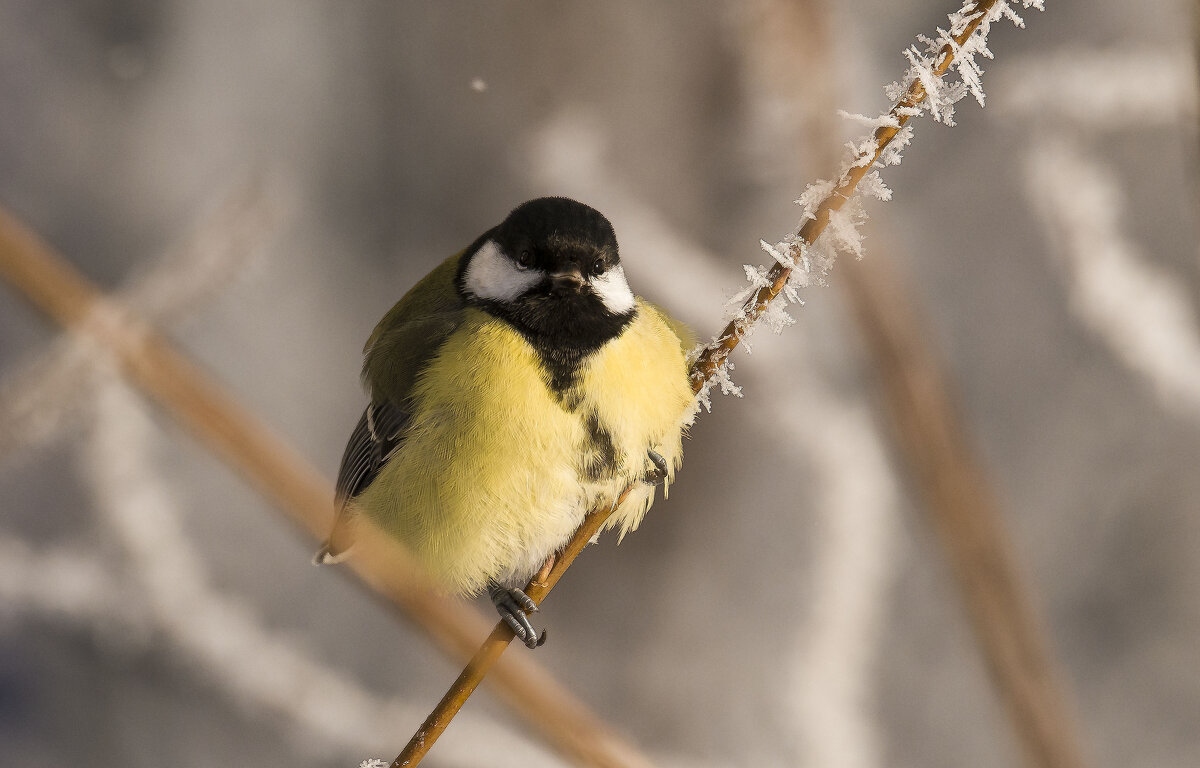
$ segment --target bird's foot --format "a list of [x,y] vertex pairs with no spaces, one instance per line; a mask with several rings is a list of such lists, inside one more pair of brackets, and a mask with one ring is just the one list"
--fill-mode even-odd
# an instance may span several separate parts
[[662,483],[668,475],[668,467],[667,462],[663,456],[653,450],[648,450],[647,455],[653,465],[652,469],[646,472],[643,479],[644,482],[650,485],[658,485]]
[[489,595],[501,618],[512,630],[517,639],[521,640],[528,648],[535,648],[544,644],[546,637],[545,630],[539,637],[527,615],[539,610],[535,602],[521,589],[504,587],[491,583],[488,588]]

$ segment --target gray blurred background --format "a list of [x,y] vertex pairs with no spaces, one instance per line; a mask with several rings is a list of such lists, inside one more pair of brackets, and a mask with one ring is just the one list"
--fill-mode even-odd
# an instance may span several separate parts
[[[378,318],[419,277],[530,196],[565,193],[595,205],[613,219],[633,286],[709,336],[719,328],[724,291],[740,287],[743,264],[766,261],[756,242],[782,238],[800,218],[791,201],[832,166],[818,127],[838,109],[874,114],[889,107],[880,87],[903,74],[902,48],[945,22],[954,2],[409,2],[0,0],[0,201],[108,291],[151,285],[125,295],[311,461],[331,475],[364,401],[357,379],[361,344]],[[954,130],[922,119],[902,165],[885,173],[895,200],[870,204],[866,259],[891,262],[946,366],[968,431],[998,496],[1021,567],[1052,644],[1088,756],[1096,767],[1200,765],[1200,349],[1192,6],[1181,1],[1049,3],[1020,32],[1005,23],[992,34],[987,109],[961,101]],[[539,615],[551,638],[535,657],[611,725],[665,766],[1013,766],[1021,753],[992,687],[950,570],[880,408],[876,379],[834,272],[778,338],[763,329],[734,361],[744,398],[720,397],[694,427],[680,478],[634,536],[587,550]],[[0,622],[0,764],[18,766],[346,766],[395,754],[458,671],[422,634],[335,571],[309,566],[313,544],[168,418],[92,364],[8,285],[0,285]],[[427,765],[559,765],[494,699],[479,694],[433,752]]]

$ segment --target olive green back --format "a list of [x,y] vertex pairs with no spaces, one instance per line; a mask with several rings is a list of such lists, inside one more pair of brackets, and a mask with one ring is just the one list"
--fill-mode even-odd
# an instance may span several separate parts
[[385,314],[372,333],[364,348],[363,379],[374,401],[388,400],[399,405],[409,398],[419,374],[426,366],[446,339],[462,322],[465,306],[454,285],[462,251],[447,259],[421,280]]

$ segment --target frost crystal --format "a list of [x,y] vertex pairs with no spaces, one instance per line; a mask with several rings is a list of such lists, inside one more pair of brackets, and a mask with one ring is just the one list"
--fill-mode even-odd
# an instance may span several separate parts
[[359,768],[388,768],[389,764],[383,760],[378,758],[372,758],[361,762]]
[[892,196],[892,190],[885,185],[878,171],[872,171],[863,177],[859,183],[857,191],[860,194],[873,197],[885,202],[890,200]]
[[741,336],[741,326],[747,322],[747,318],[745,306],[761,287],[756,284],[758,280],[758,270],[766,271],[765,267],[751,268],[754,272],[755,277],[751,278],[751,285],[730,296],[726,301],[724,307],[724,321],[734,323],[737,328],[736,333]]
[[760,238],[760,247],[766,252],[773,257],[776,262],[785,267],[794,269],[796,265],[794,261],[788,253],[788,247],[786,243],[779,243],[773,246]]
[[839,109],[836,113],[844,119],[860,123],[872,131],[882,127],[891,127],[898,128],[899,124],[898,120],[895,116],[886,113],[875,117],[871,117],[856,113],[852,113]]
[[732,394],[738,397],[743,397],[742,388],[734,383],[728,372],[734,368],[733,363],[727,360],[724,365],[718,367],[712,378],[713,384],[720,387],[722,394]]
[[849,142],[845,145],[849,151],[847,160],[843,165],[841,173],[845,175],[851,168],[868,166],[873,160],[878,148],[878,142],[872,134],[859,139],[857,143]]
[[768,287],[771,283],[767,276],[769,270],[764,266],[743,265],[748,280],[754,289]]
[[[975,1],[967,0],[959,11],[949,14],[949,30],[937,28],[935,37],[918,36],[919,47],[915,44],[903,52],[911,65],[902,82],[895,82],[884,88],[888,98],[894,101],[902,100],[916,80],[920,80],[925,92],[924,105],[935,119],[948,125],[954,125],[953,117],[955,104],[969,93],[982,105],[986,102],[981,80],[983,71],[975,56],[991,59],[993,55],[987,46],[987,38],[993,21],[1007,19],[1019,27],[1024,27],[1024,22],[1011,6],[1016,0],[998,0],[982,18]],[[1023,7],[1043,10],[1043,0],[1018,0]],[[954,38],[963,34],[971,24],[978,21],[978,25],[960,46]],[[946,82],[945,70],[956,70],[960,78],[954,82]],[[944,61],[948,54],[954,57],[947,68]]]
[[818,285],[824,285],[824,276],[831,270],[836,257],[836,252],[831,243],[830,238],[826,237],[821,237],[807,249],[812,265],[811,273],[813,274],[812,282]]
[[909,124],[901,128],[886,147],[880,152],[876,165],[880,167],[899,165],[902,159],[902,152],[911,141],[913,134],[913,126]]
[[819,180],[808,185],[805,190],[798,199],[793,201],[803,209],[802,222],[815,218],[815,214],[820,205],[833,191],[836,187],[836,182],[832,180]]
[[[726,359],[716,370],[712,376],[706,380],[694,398],[692,411],[684,419],[685,426],[692,424],[701,407],[707,412],[711,412],[711,397],[710,392],[714,387],[719,386],[723,395],[732,394],[739,397],[743,396],[742,389],[732,381],[728,372],[734,368],[733,363]],[[692,351],[690,357],[698,356],[705,348],[701,346]]]
[[841,210],[831,212],[829,224],[825,236],[831,241],[835,248],[859,259],[863,257],[862,236],[857,227],[866,219],[866,215],[857,197],[851,199]]
[[710,378],[696,394],[692,410],[684,421],[685,425],[689,426],[694,423],[696,415],[698,414],[701,407],[707,412],[711,412],[711,397],[709,392],[713,384]]
[[768,304],[762,315],[760,317],[760,321],[764,323],[776,334],[780,334],[787,327],[795,324],[795,320],[785,309],[784,302],[776,300]]

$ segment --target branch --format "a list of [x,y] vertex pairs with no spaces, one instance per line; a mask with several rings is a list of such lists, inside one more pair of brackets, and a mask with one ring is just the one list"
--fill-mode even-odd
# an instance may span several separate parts
[[[240,410],[158,335],[107,300],[17,224],[0,215],[0,270],[29,293],[32,299],[64,324],[77,328],[117,355],[129,376],[166,406],[198,437],[257,484],[273,500],[296,513],[302,525],[318,533],[328,514],[328,486],[303,460],[275,438],[248,413]],[[793,264],[803,258],[803,246],[813,244],[850,197],[883,151],[916,112],[931,85],[915,78],[902,98],[889,113],[890,120],[875,131],[873,145],[848,168],[786,248]],[[462,617],[431,598],[413,562],[394,562],[384,575],[362,565],[355,568],[367,581],[388,594],[450,646],[462,647],[466,630]],[[728,356],[785,286],[794,269],[778,261],[766,275],[766,284],[747,300],[741,316],[730,323],[715,341],[700,351],[690,371],[694,391],[700,392],[723,375]],[[446,697],[414,740],[425,745],[412,753],[417,763],[512,639],[506,629],[496,629]],[[995,8],[1006,8],[1005,0],[985,0],[970,7],[958,32],[940,49],[929,72],[935,78],[949,70],[958,51]],[[544,583],[529,585],[540,600],[549,590],[612,511],[591,512]],[[551,709],[532,721],[543,729],[562,714]],[[416,765],[401,754],[394,765]],[[520,708],[528,703],[517,695],[512,702]],[[552,733],[562,747],[563,734]]]
[[[231,188],[214,211],[208,214],[161,258],[155,260],[125,284],[116,295],[116,300],[161,328],[210,299],[250,269],[283,220],[290,219],[290,202],[279,193],[278,186],[254,177]],[[96,387],[94,347],[79,335],[65,334],[15,375],[7,376],[0,391],[0,462],[21,448],[27,449],[62,431],[67,424],[76,428],[88,401],[85,393]]]
[[[747,371],[755,389],[780,404],[778,408],[752,414],[790,450],[786,453],[813,472],[814,484],[809,487],[816,531],[808,545],[814,556],[803,567],[802,581],[813,598],[795,632],[787,651],[773,667],[778,676],[767,704],[795,726],[778,735],[792,749],[781,752],[790,761],[803,765],[869,768],[882,764],[883,738],[869,706],[875,687],[874,671],[887,638],[883,633],[887,596],[894,574],[898,480],[890,465],[882,428],[854,394],[830,385],[796,345],[804,347],[810,339],[792,337],[793,355],[776,360],[770,370]],[[559,190],[567,196],[590,201],[615,223],[630,250],[655,254],[655,268],[638,274],[638,285],[662,305],[674,307],[680,320],[698,325],[726,291],[729,271],[718,266],[722,259],[678,230],[650,203],[614,174],[614,164],[604,160],[609,137],[593,131],[568,108],[549,119],[521,163],[537,186]],[[748,29],[748,56],[769,52],[763,40],[789,26],[774,10],[793,12],[808,5],[794,0],[773,0],[761,27]],[[786,90],[795,88],[790,73],[816,70],[815,63],[788,60]],[[793,27],[812,35],[817,19],[805,12]],[[760,150],[764,156],[788,148],[772,135]],[[805,115],[823,100],[800,98]],[[788,52],[812,50],[792,37]],[[797,327],[799,337],[811,336],[812,328]],[[830,78],[816,77],[812,81],[825,85]],[[836,150],[836,140],[822,145]],[[753,90],[755,74],[746,83]]]
[[[930,341],[933,337],[887,259],[875,254],[869,264],[848,258],[840,274],[858,327],[874,364],[884,408],[892,424],[892,439],[906,461],[953,573],[996,694],[1006,709],[1013,732],[1032,765],[1054,768],[1085,765],[1077,729],[1059,671],[1020,568],[996,496],[959,416],[954,387]],[[813,71],[829,48],[828,36],[810,17],[791,27],[808,33],[803,40],[792,39],[777,47],[777,56],[791,59],[792,71]],[[811,113],[833,116],[828,78],[812,78],[803,94],[817,102]],[[818,154],[833,146],[835,135],[828,119],[812,119],[805,132]],[[1021,85],[1020,94],[1046,87],[1040,82]],[[776,85],[780,92],[792,96],[790,82]],[[1039,69],[1039,79],[1053,78],[1052,74]],[[1091,189],[1099,185],[1083,184],[1076,189]],[[1097,242],[1112,242],[1102,234]]]
[[921,325],[895,289],[886,285],[886,273],[872,273],[856,264],[846,284],[858,323],[876,366],[894,436],[914,475],[959,587],[993,683],[1008,712],[1014,730],[1031,765],[1047,768],[1078,768],[1085,765],[1074,724],[1060,686],[1059,675],[1016,560],[1015,553],[992,489],[958,418],[950,386],[935,353],[924,344]]
[[[504,621],[500,621],[437,705],[392,764],[390,768],[405,768],[418,765],[514,638],[514,632]],[[562,551],[557,556],[548,573],[539,573],[533,577],[523,591],[539,606],[578,555],[601,530],[605,522],[630,493],[631,488],[626,488],[613,506],[590,512]],[[650,766],[640,756],[628,755],[624,759],[636,761],[638,765]]]
[[[726,366],[730,354],[788,284],[796,265],[803,262],[805,248],[812,245],[828,226],[832,215],[841,210],[884,151],[912,117],[920,113],[919,105],[940,85],[914,77],[902,97],[887,114],[870,141],[847,166],[836,184],[823,197],[799,231],[787,244],[787,249],[763,277],[763,285],[747,299],[740,312],[713,341],[695,354],[689,373],[694,393],[702,397],[706,389],[719,381],[727,381]],[[391,768],[409,768],[417,766],[514,636],[500,621],[491,635],[394,762]],[[927,77],[936,79],[948,72],[958,55],[980,26],[991,21],[994,12],[1005,12],[1015,19],[1005,0],[984,0],[965,6],[956,16],[953,35],[938,31],[946,41],[933,58]],[[597,532],[612,510],[591,512],[569,544],[577,552],[595,533],[584,534],[584,527]],[[930,98],[929,106],[935,117],[949,121],[949,108],[939,116],[940,98]],[[573,554],[569,559],[556,563],[554,573],[561,574],[574,558]],[[971,64],[969,70],[976,78],[976,87],[968,87],[982,102],[982,92],[977,90],[977,73]],[[1041,0],[1024,0],[1027,5]],[[964,80],[973,75],[964,71]]]
[[[778,259],[764,277],[766,283],[747,299],[739,316],[729,322],[720,334],[700,351],[692,367],[691,375],[694,391],[698,392],[710,385],[720,376],[731,352],[784,289],[798,264],[802,262],[805,248],[814,244],[830,223],[831,215],[839,211],[855,192],[859,184],[879,159],[884,150],[919,111],[918,106],[927,98],[927,84],[915,77],[902,97],[886,114],[887,121],[875,130],[871,144],[850,163],[832,190],[824,196],[812,215],[788,243],[786,256],[793,266],[788,266]],[[936,54],[931,72],[935,78],[944,75],[953,64],[958,51],[984,22],[998,4],[1005,7],[1005,0],[983,0],[960,14],[971,19]]]
[[[321,540],[328,530],[332,485],[313,467],[169,343],[167,339],[94,286],[42,240],[0,208],[0,275],[48,315],[117,360],[127,378],[155,400],[203,445],[232,467],[314,539]],[[498,692],[515,711],[556,748],[580,764],[599,766],[642,766],[648,763],[528,657],[512,657],[497,666],[493,678]],[[353,559],[347,564],[365,582],[430,634],[446,653],[461,658],[470,654],[484,626],[476,615],[437,596],[412,560],[400,558],[392,552],[385,564],[369,558]]]

